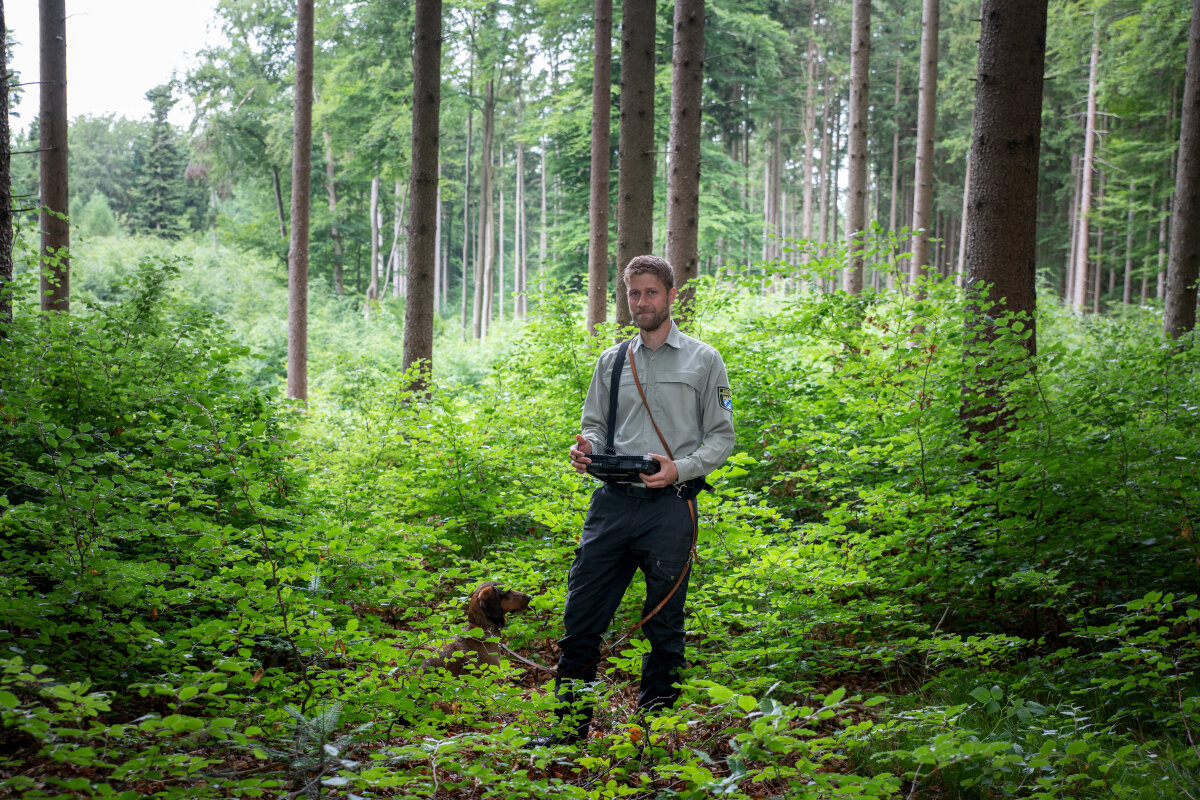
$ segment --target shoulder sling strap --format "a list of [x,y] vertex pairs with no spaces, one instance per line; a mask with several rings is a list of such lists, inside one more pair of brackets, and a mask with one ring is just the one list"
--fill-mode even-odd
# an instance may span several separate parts
[[606,454],[615,454],[615,436],[620,378],[627,352],[633,339],[622,342],[615,359],[610,381],[610,399],[607,426]]

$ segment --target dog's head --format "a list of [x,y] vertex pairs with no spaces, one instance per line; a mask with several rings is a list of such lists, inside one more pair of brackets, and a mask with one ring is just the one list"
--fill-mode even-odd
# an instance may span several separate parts
[[468,605],[468,620],[471,625],[483,629],[501,629],[505,622],[505,614],[522,611],[527,608],[531,600],[531,596],[518,591],[504,589],[498,581],[484,581],[471,594]]

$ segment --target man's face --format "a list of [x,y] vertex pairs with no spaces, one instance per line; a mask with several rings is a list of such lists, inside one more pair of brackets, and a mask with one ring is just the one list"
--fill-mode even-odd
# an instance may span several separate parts
[[670,307],[676,296],[676,290],[672,287],[669,291],[658,277],[649,273],[641,273],[630,276],[627,283],[627,300],[634,324],[639,328],[646,331],[656,331],[670,318]]

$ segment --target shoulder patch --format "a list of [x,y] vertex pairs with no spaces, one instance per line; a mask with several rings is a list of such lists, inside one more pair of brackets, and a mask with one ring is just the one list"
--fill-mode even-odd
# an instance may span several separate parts
[[729,387],[717,387],[718,400],[721,406],[727,410],[732,411],[733,404],[731,390]]

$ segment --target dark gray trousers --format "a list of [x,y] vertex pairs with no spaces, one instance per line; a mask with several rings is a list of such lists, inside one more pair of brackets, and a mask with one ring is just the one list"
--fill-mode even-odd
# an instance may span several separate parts
[[[687,562],[695,526],[686,501],[670,490],[653,499],[629,496],[606,486],[596,489],[570,572],[564,618],[565,635],[559,642],[562,652],[557,669],[556,696],[565,705],[577,701],[573,683],[594,681],[601,653],[602,638],[636,570],[643,571],[647,589],[642,616],[650,612],[671,590]],[[672,706],[680,692],[673,686],[685,664],[685,606],[688,584],[686,577],[667,603],[642,628],[651,645],[651,652],[644,657],[638,707],[650,709]],[[585,702],[579,709],[584,730],[591,713]],[[560,715],[570,709],[561,705]]]

